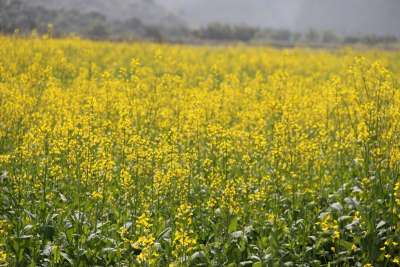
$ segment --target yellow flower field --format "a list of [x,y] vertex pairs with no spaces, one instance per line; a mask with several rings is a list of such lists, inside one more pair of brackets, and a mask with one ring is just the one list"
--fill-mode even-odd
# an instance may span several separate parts
[[66,39],[0,37],[0,266],[329,266],[400,266],[400,51],[360,50],[345,48],[330,51],[301,48],[281,50],[263,47],[229,46],[203,47],[141,43],[113,43]]

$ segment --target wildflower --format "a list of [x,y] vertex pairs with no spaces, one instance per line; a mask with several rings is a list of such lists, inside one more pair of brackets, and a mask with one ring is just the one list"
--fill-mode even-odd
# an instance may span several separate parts
[[276,215],[272,213],[268,213],[267,216],[267,221],[272,224],[274,223],[276,216]]
[[128,229],[125,227],[123,226],[119,228],[118,232],[122,239],[123,237],[123,239],[127,236],[128,232]]
[[0,250],[0,265],[6,265],[7,263],[7,255],[5,251]]
[[394,193],[395,195],[395,199],[396,203],[400,208],[400,182],[397,182],[395,185],[394,189],[395,193]]
[[335,230],[333,234],[333,239],[335,240],[340,239],[340,232],[337,230]]
[[97,191],[93,191],[91,195],[92,199],[95,200],[100,200],[102,197],[102,193],[101,193]]
[[137,223],[139,225],[145,229],[149,229],[152,225],[150,222],[150,220],[147,213],[144,213],[138,218]]

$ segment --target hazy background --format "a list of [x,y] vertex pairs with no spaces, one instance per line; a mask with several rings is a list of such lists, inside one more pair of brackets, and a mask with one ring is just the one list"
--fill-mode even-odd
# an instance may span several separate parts
[[91,38],[148,39],[159,41],[178,40],[182,41],[205,40],[238,40],[242,41],[259,40],[273,40],[279,42],[344,42],[373,41],[382,37],[392,40],[400,38],[400,0],[0,0],[0,32],[11,33],[17,28],[26,33],[33,29],[42,32],[46,31],[49,23],[53,24],[58,35],[73,33]]
[[192,26],[200,26],[210,22],[243,23],[255,26],[278,28],[286,28],[295,31],[305,31],[311,28],[322,30],[332,30],[341,34],[387,34],[400,35],[400,0],[157,0],[156,2],[164,7],[168,10],[179,15]]

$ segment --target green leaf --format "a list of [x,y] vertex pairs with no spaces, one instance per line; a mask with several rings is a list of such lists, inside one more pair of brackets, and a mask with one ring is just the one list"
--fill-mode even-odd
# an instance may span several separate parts
[[340,240],[338,241],[340,246],[348,250],[351,250],[352,246],[352,243],[345,240]]
[[251,261],[244,261],[240,262],[240,265],[238,266],[252,266],[253,262]]
[[204,253],[200,251],[201,252],[195,252],[190,258],[191,265],[202,266],[207,264],[207,260],[205,255]]
[[386,222],[382,220],[377,224],[376,228],[378,229],[384,226],[386,223]]
[[156,240],[161,241],[161,240],[165,241],[169,241],[171,236],[171,231],[172,231],[171,227],[168,227],[162,231],[158,236]]
[[68,202],[68,200],[65,196],[64,194],[60,193],[59,192],[60,200],[61,198],[62,202],[66,203],[64,202]]
[[228,232],[231,233],[235,232],[237,229],[238,225],[238,221],[237,217],[234,217],[230,222],[228,228]]
[[331,204],[330,207],[335,210],[340,212],[341,211],[343,210],[343,206],[338,202]]
[[242,235],[244,235],[242,231],[236,231],[231,233],[231,237],[234,239],[238,239],[242,237],[244,236]]
[[72,259],[68,256],[69,255],[63,252],[62,252],[60,253],[63,258],[67,261],[68,261],[69,264],[72,265],[74,264]]

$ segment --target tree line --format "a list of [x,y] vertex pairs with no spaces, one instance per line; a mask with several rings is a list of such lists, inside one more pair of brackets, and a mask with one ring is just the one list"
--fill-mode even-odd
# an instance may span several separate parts
[[382,44],[386,45],[398,42],[398,38],[394,36],[362,35],[340,36],[331,31],[318,31],[311,29],[304,33],[293,32],[285,29],[268,29],[244,25],[231,25],[219,23],[211,23],[198,29],[190,29],[184,26],[177,28],[167,28],[160,25],[146,25],[140,19],[133,17],[129,19],[112,21],[107,19],[105,15],[95,12],[85,13],[75,10],[51,10],[41,6],[30,6],[19,0],[0,0],[0,32],[11,35],[17,31],[21,34],[30,34],[33,30],[39,34],[48,33],[51,27],[51,32],[56,38],[73,34],[86,38],[97,39],[126,40],[142,39],[160,42],[184,42],[188,43],[207,42],[234,42],[267,43],[279,45],[292,45],[300,43],[319,45],[363,44],[371,46]]

